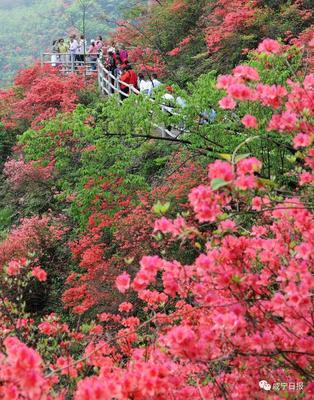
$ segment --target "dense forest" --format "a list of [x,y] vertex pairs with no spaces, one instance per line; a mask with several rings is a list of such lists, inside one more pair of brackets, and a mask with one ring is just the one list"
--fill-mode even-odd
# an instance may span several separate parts
[[19,69],[32,65],[34,61],[39,59],[42,52],[51,49],[52,40],[65,37],[71,32],[75,31],[82,32],[82,8],[85,4],[87,10],[86,21],[86,33],[89,39],[94,38],[99,34],[105,35],[114,28],[118,17],[122,16],[134,4],[139,2],[133,0],[129,1],[123,0],[118,1],[112,0],[18,0],[12,1],[0,0],[0,49],[1,53],[0,62],[0,86],[7,85]]
[[[149,81],[155,72],[161,84],[149,93],[132,94],[122,101],[120,95],[100,96],[96,74],[73,73],[63,74],[58,67],[44,66],[24,58],[53,38],[81,21],[78,5],[63,1],[0,1],[3,21],[15,14],[11,33],[25,50],[8,71],[20,68],[8,88],[0,90],[0,400],[312,400],[314,396],[314,250],[314,20],[311,0],[162,0],[139,2],[100,1],[93,3],[94,22],[89,24],[89,35],[107,31],[106,40],[128,48],[128,60],[136,73],[142,72]],[[173,135],[160,135],[157,127],[166,128]],[[30,64],[26,69],[18,66],[23,62]]]

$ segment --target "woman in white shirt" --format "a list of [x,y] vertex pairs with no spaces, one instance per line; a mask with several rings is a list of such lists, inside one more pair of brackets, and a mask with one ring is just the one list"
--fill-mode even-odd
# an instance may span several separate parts
[[145,78],[143,74],[141,72],[138,76],[138,85],[140,92],[146,95],[150,96],[152,91],[153,85],[151,81],[149,80],[145,80]]
[[157,75],[158,74],[154,73],[152,75],[152,84],[153,88],[159,87],[159,86],[163,84],[157,79]]

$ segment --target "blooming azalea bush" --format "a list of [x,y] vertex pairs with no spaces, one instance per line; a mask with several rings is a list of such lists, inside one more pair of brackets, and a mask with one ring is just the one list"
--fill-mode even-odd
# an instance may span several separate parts
[[25,163],[22,157],[18,160],[10,159],[5,163],[4,168],[4,173],[7,177],[11,185],[16,189],[20,188],[21,186],[28,185],[33,183],[44,182],[48,180],[51,176],[52,168],[52,164],[45,167],[40,166],[33,162]]
[[[112,297],[111,288],[122,267],[128,266],[128,271],[136,272],[136,265],[145,253],[153,250],[158,251],[162,244],[164,248],[168,246],[168,251],[175,246],[171,239],[167,244],[153,239],[154,218],[156,214],[161,215],[170,207],[170,201],[178,201],[177,211],[186,209],[187,194],[192,187],[203,178],[204,173],[200,165],[188,161],[185,166],[180,169],[180,173],[174,173],[160,185],[155,187],[150,194],[141,190],[137,194],[139,203],[132,203],[132,197],[123,195],[117,190],[114,204],[106,195],[104,198],[96,194],[95,200],[101,207],[95,207],[94,211],[89,217],[87,226],[82,236],[77,240],[70,243],[73,258],[78,264],[81,270],[71,273],[66,282],[70,287],[63,293],[63,300],[66,307],[70,307],[76,313],[83,314],[88,311],[104,308],[112,311],[118,309],[118,301]],[[177,167],[181,159],[176,159],[169,162],[169,166]],[[110,189],[110,182],[101,183],[102,188],[106,190]],[[97,181],[88,185],[90,189],[98,186]],[[115,182],[116,187],[122,186],[122,180]]]
[[5,114],[1,116],[1,120],[6,127],[10,128],[19,126],[22,122],[25,126],[32,124],[33,127],[38,127],[38,124],[44,120],[54,117],[60,111],[73,111],[78,100],[78,92],[85,87],[85,83],[84,78],[77,79],[76,75],[63,76],[58,73],[58,70],[47,65],[42,67],[38,64],[31,68],[23,70],[18,74],[15,80],[15,90],[4,91],[0,93],[0,102],[2,98],[11,105]]
[[[2,375],[5,387],[35,399],[37,384],[21,385],[27,377],[16,368],[22,360],[25,364],[33,356],[35,380],[46,395],[58,375],[66,374],[73,378],[82,377],[74,394],[77,399],[97,398],[99,392],[105,399],[117,398],[126,399],[137,393],[138,398],[199,398],[200,392],[204,398],[247,397],[254,393],[257,398],[265,398],[257,385],[262,376],[273,382],[302,382],[304,386],[303,398],[309,399],[314,395],[311,380],[313,357],[313,327],[311,323],[313,278],[311,273],[313,240],[310,233],[314,225],[313,215],[297,197],[275,203],[259,185],[255,175],[262,165],[254,158],[245,158],[234,164],[218,161],[209,166],[209,183],[192,189],[189,197],[191,206],[195,213],[194,234],[187,239],[199,244],[199,253],[192,264],[186,265],[157,256],[142,257],[139,270],[133,280],[125,272],[117,278],[117,289],[124,293],[132,288],[146,305],[146,317],[141,321],[136,317],[123,317],[124,313],[132,312],[132,304],[120,303],[121,315],[99,314],[99,327],[94,329],[102,339],[93,338],[86,348],[84,355],[75,360],[69,356],[56,360],[56,368],[44,378],[39,355],[15,339],[6,343],[7,355],[3,362],[2,372],[12,368],[17,373],[15,379]],[[164,218],[156,221],[155,228],[163,234],[183,239],[186,234],[180,228],[173,230],[174,221]],[[38,327],[43,334],[54,335],[58,330],[58,324],[43,321]],[[238,215],[255,211],[256,216],[248,227]],[[88,364],[99,368],[99,373],[92,377],[83,378]],[[287,390],[270,396],[294,398],[295,392]],[[116,332],[114,336],[102,337],[102,332]],[[116,349],[127,359],[122,363]],[[199,242],[201,237],[206,240],[202,246]],[[203,230],[208,222],[212,228]],[[14,358],[11,348],[16,349]]]
[[117,28],[112,35],[116,43],[122,42],[131,49],[130,54],[131,61],[137,63],[140,69],[146,68],[150,73],[154,62],[159,73],[177,82],[186,83],[191,76],[197,77],[211,69],[226,72],[245,58],[247,53],[266,37],[273,39],[282,38],[288,43],[298,43],[306,46],[308,38],[313,29],[313,7],[309,0],[278,1],[266,0],[235,0],[231,2],[227,0],[168,0],[163,2],[157,1],[150,1],[148,10],[146,5],[138,5],[134,8],[131,20],[117,21]]

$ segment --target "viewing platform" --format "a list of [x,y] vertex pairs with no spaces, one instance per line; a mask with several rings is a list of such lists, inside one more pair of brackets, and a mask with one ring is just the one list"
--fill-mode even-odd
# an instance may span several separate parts
[[[119,80],[119,78],[107,70],[100,59],[93,60],[87,55],[85,56],[83,61],[77,59],[69,53],[43,53],[41,56],[41,65],[49,65],[57,68],[63,74],[78,73],[88,75],[97,74],[99,87],[103,95],[107,95],[110,96],[117,93],[128,97],[132,93],[139,94],[140,92],[133,86]],[[129,88],[129,93],[122,92],[119,85],[123,85]]]

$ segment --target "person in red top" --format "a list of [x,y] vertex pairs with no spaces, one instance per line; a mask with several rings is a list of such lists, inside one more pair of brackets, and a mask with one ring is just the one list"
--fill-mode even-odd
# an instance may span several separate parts
[[[133,85],[134,88],[138,89],[137,82],[138,84],[138,77],[134,70],[132,69],[131,65],[127,64],[125,66],[125,63],[122,67],[123,72],[119,80],[129,85]],[[121,94],[121,99],[123,100],[128,97],[129,93],[129,87],[120,83],[120,87],[121,91],[126,94]]]

